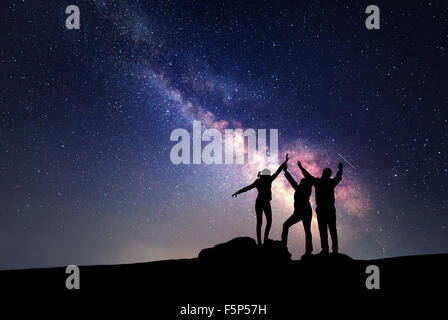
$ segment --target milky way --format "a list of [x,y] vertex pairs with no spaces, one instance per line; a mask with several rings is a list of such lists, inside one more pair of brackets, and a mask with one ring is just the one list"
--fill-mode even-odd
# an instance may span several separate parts
[[[239,236],[255,236],[255,190],[231,199],[231,193],[255,180],[260,165],[173,165],[170,160],[170,132],[179,127],[191,132],[193,120],[199,120],[205,129],[279,129],[279,162],[290,153],[289,170],[297,180],[302,177],[295,163],[298,159],[316,177],[327,166],[335,171],[339,162],[345,163],[343,181],[336,189],[336,202],[341,251],[357,258],[374,258],[398,255],[447,252],[447,194],[447,98],[444,87],[446,71],[447,7],[441,4],[410,4],[406,7],[386,2],[377,4],[382,10],[382,30],[369,31],[364,28],[364,2],[326,3],[317,1],[283,4],[258,2],[180,1],[80,1],[81,30],[65,31],[65,6],[50,2],[38,5],[24,1],[10,3],[1,14],[0,60],[2,93],[1,158],[0,269],[78,264],[121,263],[196,256],[200,249]],[[282,173],[273,185],[273,239],[280,238],[281,225],[293,211],[293,191]],[[304,251],[303,227],[298,223],[290,230],[290,250],[297,259]],[[315,213],[312,226],[314,250],[320,250]]]

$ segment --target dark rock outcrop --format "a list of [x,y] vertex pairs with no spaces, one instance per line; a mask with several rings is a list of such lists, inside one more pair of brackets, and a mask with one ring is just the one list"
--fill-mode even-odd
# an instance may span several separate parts
[[231,264],[237,262],[237,263],[252,264],[263,262],[265,263],[274,264],[286,263],[291,262],[291,255],[286,247],[279,241],[269,240],[260,246],[257,245],[255,240],[249,237],[239,237],[213,247],[201,250],[198,256],[200,263],[206,263]]

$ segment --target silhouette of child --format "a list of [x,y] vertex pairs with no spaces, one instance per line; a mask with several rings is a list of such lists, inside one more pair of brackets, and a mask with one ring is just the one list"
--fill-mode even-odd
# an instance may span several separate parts
[[294,198],[294,213],[287,219],[283,225],[282,234],[282,241],[285,246],[287,245],[288,233],[290,227],[298,222],[302,221],[304,228],[305,234],[306,248],[305,255],[309,255],[313,250],[311,229],[312,209],[309,200],[312,190],[312,180],[306,177],[301,180],[299,185],[294,179],[287,170],[287,165],[285,165],[284,170],[285,176],[295,191]]

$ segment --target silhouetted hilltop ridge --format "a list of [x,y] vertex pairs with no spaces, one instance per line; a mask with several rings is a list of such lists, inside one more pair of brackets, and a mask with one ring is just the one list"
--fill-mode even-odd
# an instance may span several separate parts
[[[428,297],[437,292],[443,292],[447,287],[448,254],[401,257],[373,260],[357,260],[343,254],[315,255],[307,256],[299,260],[292,260],[289,251],[278,241],[270,241],[258,247],[254,239],[247,237],[239,237],[200,251],[198,258],[117,265],[80,266],[81,289],[77,291],[66,290],[65,283],[67,276],[64,267],[6,271],[0,271],[0,281],[3,291],[9,293],[8,297],[19,297],[23,301],[27,295],[36,301],[48,302],[69,296],[84,301],[105,301],[105,306],[109,306],[111,301],[117,300],[117,306],[131,305],[135,307],[135,301],[142,301],[150,305],[153,313],[162,315],[167,319],[177,319],[179,306],[188,304],[205,305],[221,305],[225,303],[266,304],[272,309],[273,319],[285,319],[284,315],[297,315],[298,303],[321,306],[330,303],[372,303],[373,299],[381,299],[381,303],[393,303],[397,307],[397,300],[382,297],[406,296],[413,299]],[[365,269],[370,265],[377,265],[380,271],[380,290],[368,290],[365,283],[368,276]]]

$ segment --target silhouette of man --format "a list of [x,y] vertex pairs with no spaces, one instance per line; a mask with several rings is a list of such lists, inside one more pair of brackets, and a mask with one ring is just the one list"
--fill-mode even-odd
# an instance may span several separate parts
[[334,193],[334,189],[338,183],[342,180],[343,164],[339,162],[338,171],[335,178],[331,179],[332,170],[329,167],[324,169],[320,178],[315,178],[303,167],[298,160],[297,164],[306,178],[310,178],[315,188],[316,210],[322,250],[320,254],[326,254],[329,252],[327,228],[329,229],[332,242],[332,249],[333,253],[338,253],[338,241],[336,225],[336,210],[334,205],[335,201]]
[[283,225],[282,236],[282,241],[285,246],[287,246],[288,232],[290,227],[298,222],[302,221],[305,233],[306,248],[305,255],[310,255],[313,250],[311,229],[312,209],[309,200],[312,189],[312,179],[304,177],[306,178],[301,179],[300,184],[297,183],[287,170],[287,164],[283,168],[285,176],[295,191],[294,198],[294,213],[287,219]]
[[280,166],[275,173],[271,176],[269,169],[264,169],[258,173],[258,178],[252,184],[241,189],[234,193],[232,197],[236,198],[238,194],[240,194],[255,188],[258,190],[258,195],[256,199],[255,207],[257,222],[256,227],[257,237],[257,241],[258,245],[262,245],[261,238],[261,231],[263,211],[266,217],[266,224],[264,236],[264,242],[268,241],[268,238],[272,222],[272,211],[270,203],[272,199],[271,188],[272,183],[277,177],[286,164],[289,159],[289,155],[287,153],[286,159]]

